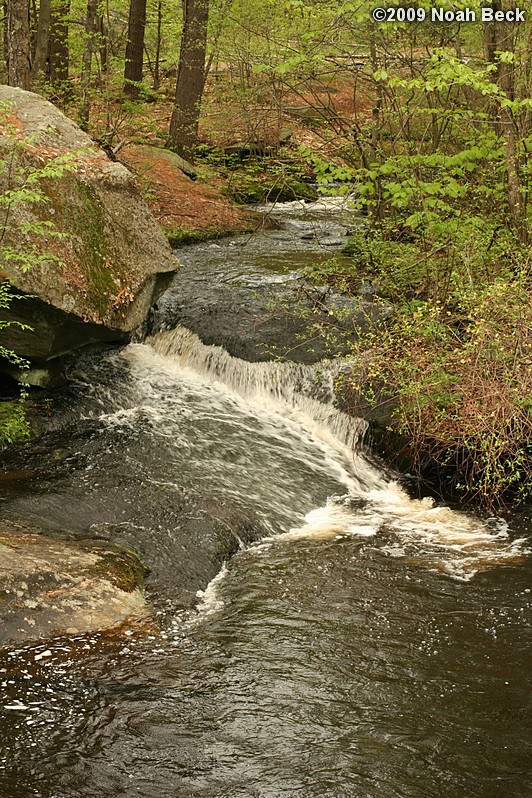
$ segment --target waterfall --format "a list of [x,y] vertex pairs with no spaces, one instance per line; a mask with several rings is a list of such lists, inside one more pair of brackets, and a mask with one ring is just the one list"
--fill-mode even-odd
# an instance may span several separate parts
[[327,361],[312,366],[293,363],[269,362],[251,363],[232,356],[222,347],[204,345],[197,335],[182,327],[156,333],[146,341],[157,353],[226,390],[230,390],[267,413],[274,411],[299,423],[312,434],[340,454],[349,473],[348,496],[331,496],[325,506],[309,511],[302,525],[268,539],[262,545],[278,544],[288,540],[350,537],[371,538],[383,533],[393,540],[381,549],[389,556],[424,560],[426,564],[459,579],[470,579],[478,570],[498,564],[520,561],[526,552],[523,540],[510,541],[506,523],[501,519],[483,519],[436,504],[431,498],[411,499],[403,488],[380,467],[369,459],[361,444],[368,425],[363,419],[351,417],[334,407],[334,382],[342,367],[341,362]]
[[334,382],[343,368],[340,361],[323,361],[315,366],[286,362],[248,362],[232,356],[223,347],[204,345],[197,335],[183,327],[179,326],[173,329],[158,332],[146,341],[157,353],[176,360],[179,365],[228,388],[246,400],[279,411],[303,424],[312,434],[337,450],[350,465],[350,471],[355,473],[362,493],[372,489],[384,488],[388,480],[380,469],[372,465],[362,451],[362,442],[368,426],[365,420],[348,415],[334,407]]

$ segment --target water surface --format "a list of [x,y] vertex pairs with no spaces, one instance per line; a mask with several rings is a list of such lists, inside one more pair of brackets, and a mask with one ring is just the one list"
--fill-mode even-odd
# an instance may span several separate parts
[[[363,427],[339,415],[329,403],[330,379],[324,368],[243,363],[179,328],[101,356],[85,355],[76,362],[69,391],[55,408],[58,430],[20,451],[16,465],[35,474],[15,487],[2,483],[1,507],[5,517],[43,524],[53,531],[108,537],[134,547],[153,570],[147,588],[162,631],[145,637],[132,627],[126,634],[68,638],[0,652],[0,794],[6,798],[92,798],[98,796],[197,798],[323,798],[530,798],[530,719],[530,510],[525,510],[506,521],[414,499],[356,443]],[[206,520],[214,511],[233,528],[251,528],[254,534],[226,564],[205,551]],[[237,247],[227,246],[227,275],[240,264]],[[248,279],[261,280],[262,260]]]

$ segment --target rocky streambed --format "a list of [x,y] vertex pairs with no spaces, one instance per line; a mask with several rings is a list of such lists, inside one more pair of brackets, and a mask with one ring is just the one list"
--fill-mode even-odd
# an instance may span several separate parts
[[[138,474],[128,473],[116,494],[99,496],[89,480],[76,488],[74,496],[55,496],[54,484],[76,476],[79,460],[96,456],[86,452],[86,436],[92,450],[98,436],[92,428],[106,393],[112,391],[115,368],[123,356],[96,350],[66,360],[68,383],[45,400],[40,422],[42,438],[11,450],[5,458],[0,483],[4,514],[15,521],[3,521],[0,578],[3,644],[116,626],[126,620],[145,619],[151,612],[143,592],[144,560],[152,570],[151,582],[162,581],[182,606],[192,606],[198,589],[203,588],[233,553],[268,533],[272,524],[238,503],[198,495],[195,484],[186,489],[179,482],[160,485],[159,494],[148,494]],[[250,363],[286,357],[291,362],[303,364],[317,362],[326,350],[325,341],[309,341],[306,325],[289,306],[297,301],[301,271],[308,264],[326,259],[343,245],[352,216],[334,200],[309,205],[301,202],[262,207],[259,212],[277,219],[273,229],[180,248],[181,269],[151,313],[145,335],[184,324],[207,344],[220,345],[239,370],[239,356]],[[162,557],[160,543],[143,535],[161,515],[161,503],[165,505],[165,524],[181,532]],[[128,424],[127,396],[124,408],[110,423],[108,434],[122,438],[121,420]],[[275,376],[273,371],[262,376],[262,382],[286,380],[288,393],[294,390],[292,372]],[[109,450],[101,455],[111,470],[116,470],[113,441],[105,436]],[[307,397],[316,378],[310,369],[294,379],[307,383]],[[333,400],[326,378],[322,398]],[[84,393],[89,400],[82,412],[78,401]],[[133,522],[129,519],[132,500],[135,507]],[[251,385],[258,375],[251,372],[248,378]]]

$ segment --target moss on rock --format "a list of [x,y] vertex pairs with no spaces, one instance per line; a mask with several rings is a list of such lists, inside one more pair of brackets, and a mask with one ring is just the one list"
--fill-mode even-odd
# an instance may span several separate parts
[[[12,204],[0,251],[0,264],[4,274],[19,293],[33,296],[41,305],[41,315],[47,315],[47,324],[41,325],[38,364],[64,353],[65,328],[90,323],[100,327],[106,340],[115,340],[118,332],[128,334],[140,326],[165,283],[164,276],[176,270],[179,264],[143,198],[135,178],[123,165],[109,160],[78,127],[43,97],[14,87],[0,86],[0,100],[8,103],[14,121],[13,132],[0,137],[0,158],[14,160],[14,168],[0,170],[0,191],[19,190],[28,185],[37,191],[33,199],[26,191],[22,201]],[[8,347],[18,352],[36,347],[26,347],[26,339],[31,335],[32,317],[24,312],[24,301],[16,309],[25,328],[15,324],[3,329],[0,344],[8,346],[4,340],[5,331],[19,338]],[[77,327],[75,335],[66,335],[71,347],[84,344]],[[61,335],[56,335],[57,323],[61,326]],[[59,318],[54,310],[66,315]],[[89,339],[95,340],[91,329]]]
[[43,534],[41,530],[3,521],[0,527],[0,645],[68,634],[78,634],[117,627],[126,621],[143,619],[151,615],[143,593],[143,581],[147,570],[134,552],[117,545],[91,540],[81,541]]

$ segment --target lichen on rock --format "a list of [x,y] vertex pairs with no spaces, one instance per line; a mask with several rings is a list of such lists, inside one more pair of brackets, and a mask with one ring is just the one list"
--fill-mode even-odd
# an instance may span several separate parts
[[[51,163],[56,158],[70,153],[73,157],[67,170],[59,176],[48,177],[38,183],[46,201],[16,203],[0,208],[8,222],[0,249],[0,269],[20,294],[32,296],[40,305],[40,315],[48,316],[39,333],[41,353],[35,353],[27,341],[28,332],[19,327],[10,329],[10,338],[16,337],[17,351],[39,364],[64,352],[64,328],[60,336],[53,334],[58,327],[79,327],[66,347],[67,351],[94,340],[113,340],[127,336],[143,322],[151,305],[179,264],[141,194],[137,181],[124,165],[111,161],[75,124],[41,96],[12,87],[0,86],[0,103],[9,110],[9,124],[0,139],[0,158],[13,161],[13,168],[0,170],[0,193],[16,187],[24,177],[25,171]],[[39,259],[27,270],[21,270],[5,252],[39,252]],[[31,326],[36,309],[30,307],[28,314],[23,300],[16,303],[17,318]],[[44,223],[51,223],[52,236],[38,229]]]
[[143,581],[146,569],[134,553],[116,545],[91,540],[79,541],[45,535],[39,530],[4,521],[0,525],[0,646],[68,634],[80,634],[113,628],[127,621],[146,619],[151,614],[143,592]]

